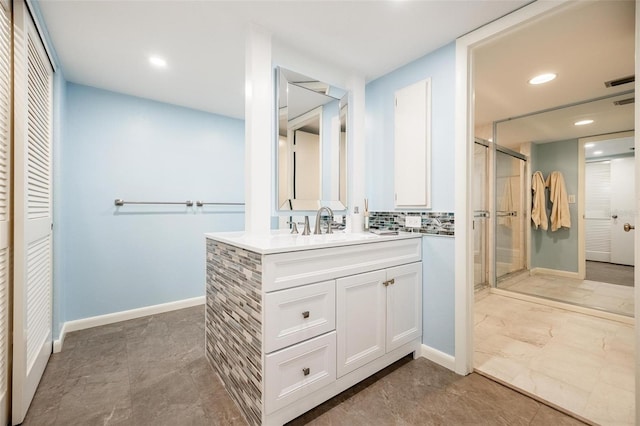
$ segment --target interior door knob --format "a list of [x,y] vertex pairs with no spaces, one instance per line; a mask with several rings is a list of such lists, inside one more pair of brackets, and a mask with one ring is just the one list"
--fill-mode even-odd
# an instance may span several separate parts
[[630,223],[625,223],[623,226],[623,228],[625,232],[629,232],[631,230],[635,229],[635,226],[628,224]]

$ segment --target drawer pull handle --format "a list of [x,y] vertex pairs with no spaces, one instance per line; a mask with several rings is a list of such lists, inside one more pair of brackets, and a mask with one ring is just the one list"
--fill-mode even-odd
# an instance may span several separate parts
[[310,374],[310,368],[306,367],[308,368],[303,368],[302,371],[305,377],[306,376]]
[[310,314],[310,312],[309,311],[306,311],[302,312],[303,319],[304,318],[309,318]]

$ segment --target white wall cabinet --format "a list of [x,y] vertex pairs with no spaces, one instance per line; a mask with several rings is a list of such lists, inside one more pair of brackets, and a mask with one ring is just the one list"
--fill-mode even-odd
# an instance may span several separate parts
[[340,377],[411,341],[422,334],[422,264],[420,262],[349,277],[337,280],[336,302],[337,354],[337,373]]
[[426,79],[401,89],[395,92],[394,148],[395,206],[400,207],[431,208],[430,194],[430,176],[431,114],[430,110],[431,98],[431,79]]

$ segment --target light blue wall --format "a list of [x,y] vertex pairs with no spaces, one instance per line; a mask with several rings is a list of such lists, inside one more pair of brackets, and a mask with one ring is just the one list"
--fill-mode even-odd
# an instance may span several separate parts
[[[455,88],[455,42],[450,44],[370,83],[366,87],[366,194],[370,201],[370,209],[374,211],[394,211],[394,93],[399,89],[424,79],[431,78],[432,89],[431,116],[432,156],[431,169],[432,211],[454,212],[455,195],[454,190],[455,156],[454,152]],[[454,297],[455,271],[454,239],[445,237],[423,237],[423,344],[453,356],[455,348],[454,322],[455,318]]]
[[114,207],[114,199],[162,201],[203,200],[213,202],[242,202],[244,198],[244,125],[243,121],[74,84],[67,83],[64,135],[60,158],[60,189],[55,198],[58,214],[59,244],[55,267],[57,271],[56,294],[63,296],[61,320],[68,321],[204,295],[205,281],[205,232],[243,229],[244,209],[207,207],[198,209],[181,206],[134,206]]
[[431,347],[453,356],[455,355],[455,317],[454,300],[455,242],[454,238],[446,237],[429,236],[422,238],[423,244],[423,343]]
[[366,193],[370,200],[370,209],[376,211],[390,211],[394,209],[394,97],[397,90],[427,78],[431,78],[431,143],[432,211],[453,211],[455,203],[454,194],[454,156],[455,74],[455,42],[442,48],[367,84],[366,91]]
[[[568,229],[564,227],[552,233],[550,223],[547,231],[532,229],[531,268],[539,267],[571,272],[578,272],[578,217],[577,204],[569,204],[570,216],[572,227]],[[578,172],[579,168],[578,149],[578,140],[570,140],[549,143],[532,145],[531,166],[532,173],[539,170],[546,177],[553,171],[559,171],[563,173],[567,194],[578,194]],[[548,199],[547,191],[547,214],[549,215],[552,206]]]

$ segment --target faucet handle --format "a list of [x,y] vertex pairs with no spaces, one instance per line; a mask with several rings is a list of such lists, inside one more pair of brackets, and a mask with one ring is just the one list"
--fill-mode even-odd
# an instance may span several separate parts
[[309,217],[307,216],[305,216],[304,223],[304,227],[302,235],[306,236],[311,234],[309,223]]
[[296,222],[292,220],[293,221],[288,221],[285,223],[292,225],[291,228],[291,234],[296,234],[300,233],[298,231]]
[[332,225],[333,221],[333,217],[332,217],[327,220],[327,229],[326,233],[328,234],[332,234],[333,232]]

